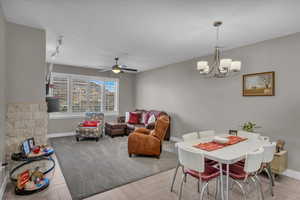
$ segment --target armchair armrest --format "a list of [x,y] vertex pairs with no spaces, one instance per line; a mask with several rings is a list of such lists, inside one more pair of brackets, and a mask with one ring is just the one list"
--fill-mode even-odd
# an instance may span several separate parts
[[118,123],[125,123],[125,116],[119,116],[117,119]]
[[150,134],[151,130],[144,128],[138,128],[133,132],[136,132],[148,135]]

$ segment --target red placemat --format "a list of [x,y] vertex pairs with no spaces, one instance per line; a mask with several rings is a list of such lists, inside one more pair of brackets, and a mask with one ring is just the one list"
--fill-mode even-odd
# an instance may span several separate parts
[[193,147],[201,149],[207,151],[212,151],[220,149],[226,146],[227,146],[239,143],[240,142],[247,140],[247,138],[243,138],[236,136],[228,136],[229,141],[227,143],[223,144],[212,141],[212,142],[201,143],[193,146]]

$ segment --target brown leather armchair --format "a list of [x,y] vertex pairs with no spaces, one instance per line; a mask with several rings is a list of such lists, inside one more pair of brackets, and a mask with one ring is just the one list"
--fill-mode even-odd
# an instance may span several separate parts
[[170,121],[169,117],[166,115],[161,115],[156,121],[154,130],[150,130],[145,128],[139,128],[129,135],[128,140],[128,153],[131,158],[132,153],[133,154],[140,155],[157,156],[159,158],[162,148],[162,143],[168,129]]

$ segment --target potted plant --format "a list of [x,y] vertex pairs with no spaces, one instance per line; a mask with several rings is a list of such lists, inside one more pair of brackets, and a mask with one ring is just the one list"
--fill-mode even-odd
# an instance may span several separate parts
[[242,129],[245,131],[250,132],[255,132],[255,129],[260,128],[262,127],[257,126],[256,123],[252,122],[248,121],[250,122],[246,122],[242,125]]

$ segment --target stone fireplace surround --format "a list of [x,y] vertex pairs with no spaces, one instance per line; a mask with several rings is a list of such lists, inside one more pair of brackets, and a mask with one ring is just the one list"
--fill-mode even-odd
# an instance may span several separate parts
[[43,144],[47,144],[48,115],[47,110],[47,106],[46,102],[41,102],[37,103],[12,103],[8,104],[7,108],[6,125],[6,158],[8,162],[10,157],[13,152],[20,152],[20,143],[25,139],[33,137],[35,139],[35,143],[39,145]]

